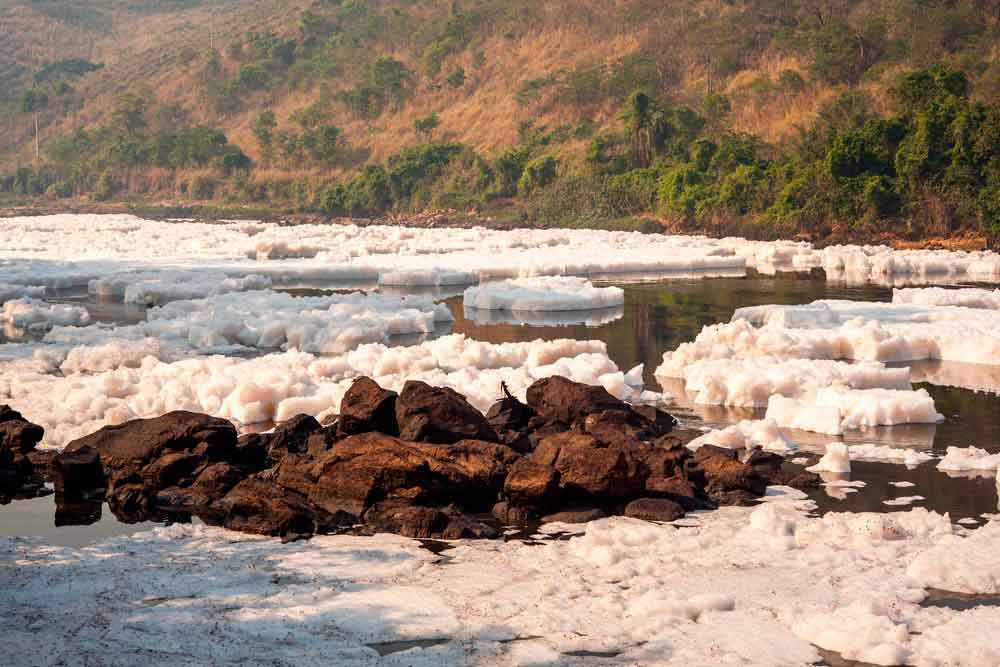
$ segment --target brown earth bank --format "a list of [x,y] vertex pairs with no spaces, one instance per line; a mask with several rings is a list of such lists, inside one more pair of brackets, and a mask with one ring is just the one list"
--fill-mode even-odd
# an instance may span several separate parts
[[484,416],[455,391],[410,380],[397,395],[365,377],[356,380],[343,399],[339,415],[322,424],[309,415],[299,415],[265,434],[239,434],[229,421],[185,411],[108,426],[75,441],[59,453],[35,449],[43,430],[5,406],[0,408],[0,496],[5,501],[42,494],[44,480],[55,485],[57,523],[98,514],[103,500],[120,521],[187,521],[192,516],[234,530],[293,539],[319,534],[390,532],[416,538],[497,538],[503,526],[527,526],[546,521],[584,522],[616,514],[654,521],[673,521],[689,511],[753,503],[772,483],[806,487],[819,485],[816,474],[786,470],[782,457],[756,450],[741,460],[734,451],[707,445],[693,452],[684,445],[699,433],[678,429],[674,417],[651,406],[633,406],[614,397],[603,388],[553,377],[537,381],[528,389],[526,404],[507,393]]
[[[289,225],[308,224],[400,225],[422,228],[445,227],[465,228],[482,227],[493,229],[546,228],[545,224],[504,216],[490,216],[477,211],[437,210],[415,213],[394,213],[376,218],[347,218],[277,209],[235,205],[229,206],[169,201],[142,203],[129,202],[53,201],[46,199],[0,203],[0,222],[5,217],[65,214],[131,214],[156,220],[181,218],[207,222],[234,219],[250,219]],[[819,248],[841,244],[862,244],[885,245],[900,250],[930,249],[934,250],[975,251],[997,248],[997,242],[975,231],[959,230],[950,235],[916,239],[903,237],[875,226],[855,227],[845,224],[808,233],[786,234],[787,239],[810,242]],[[742,220],[734,220],[722,223],[715,222],[703,228],[681,225],[647,215],[630,220],[621,228],[652,233],[687,235],[706,235],[711,237],[742,236],[753,238],[759,237],[760,227]]]

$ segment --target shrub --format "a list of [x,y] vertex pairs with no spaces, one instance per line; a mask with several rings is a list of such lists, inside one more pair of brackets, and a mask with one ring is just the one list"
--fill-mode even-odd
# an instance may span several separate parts
[[543,156],[530,161],[525,164],[520,178],[518,181],[518,191],[526,195],[537,189],[548,185],[554,181],[556,177],[557,167],[557,160],[551,156]]

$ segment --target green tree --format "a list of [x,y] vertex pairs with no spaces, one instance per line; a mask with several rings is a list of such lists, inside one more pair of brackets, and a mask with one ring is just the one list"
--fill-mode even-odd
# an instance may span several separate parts
[[433,113],[415,120],[413,126],[416,132],[426,139],[429,139],[433,132],[439,125],[439,119],[437,113]]
[[129,136],[134,136],[147,127],[145,116],[147,104],[145,99],[135,94],[126,94],[119,97],[115,108],[111,115],[112,123]]
[[277,126],[275,115],[273,111],[267,110],[256,116],[252,122],[251,129],[260,149],[262,158],[266,163],[270,162],[273,156],[274,140],[274,132]]
[[27,113],[32,114],[34,120],[35,156],[36,163],[38,162],[40,153],[39,126],[38,116],[40,111],[44,110],[47,106],[49,101],[48,95],[43,91],[37,88],[30,88],[23,93],[20,102],[20,107],[23,113]]

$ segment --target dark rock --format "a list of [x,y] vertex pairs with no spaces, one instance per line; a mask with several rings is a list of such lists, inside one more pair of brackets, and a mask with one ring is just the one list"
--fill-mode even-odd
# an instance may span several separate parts
[[565,510],[558,512],[541,517],[541,523],[555,523],[580,524],[604,518],[607,516],[605,512],[598,508],[589,508],[585,509]]
[[[463,440],[449,447],[406,441],[379,433],[367,433],[348,437],[310,463],[304,477],[315,482],[308,496],[311,502],[331,512],[342,511],[357,515],[376,503],[386,499],[405,498],[416,504],[443,504],[459,498],[466,506],[492,506],[501,487],[509,465],[517,458],[517,454],[503,445],[473,440]],[[294,471],[282,469],[279,478],[280,483]]]
[[112,481],[139,474],[143,467],[164,452],[193,449],[203,443],[207,443],[223,452],[233,452],[236,447],[237,437],[235,429],[228,421],[201,414],[182,411],[175,411],[153,419],[140,419],[105,427],[93,433],[70,443],[64,451],[73,452],[86,446],[96,449],[107,474]]
[[4,450],[22,454],[26,454],[34,449],[41,440],[44,434],[43,428],[24,419],[20,413],[14,410],[7,405],[0,405],[0,451]]
[[496,529],[472,518],[451,507],[438,508],[414,505],[399,501],[384,501],[375,505],[365,512],[364,518],[367,529],[376,532],[391,532],[414,538],[455,539],[495,538],[499,535]]
[[307,442],[312,435],[323,428],[320,424],[312,415],[300,414],[286,421],[279,423],[271,433],[266,435],[268,446],[268,458],[272,461],[279,461],[287,453],[301,453],[307,450]]
[[530,458],[536,462],[553,466],[559,474],[559,485],[561,494],[574,498],[580,496],[600,497],[606,499],[632,497],[642,494],[649,469],[625,447],[606,447],[592,435],[568,432],[551,436],[542,441]]
[[504,495],[514,503],[529,507],[544,506],[554,497],[558,489],[559,476],[555,468],[548,464],[535,462],[529,458],[522,458],[511,466],[504,485]]
[[91,446],[83,446],[73,451],[64,451],[55,456],[52,464],[53,480],[57,494],[68,497],[78,498],[105,486],[106,480],[98,451]]
[[449,444],[465,439],[471,439],[498,442],[499,438],[482,414],[466,401],[464,397],[448,387],[433,387],[421,381],[407,381],[396,401],[396,417],[401,438],[410,441]]
[[685,510],[680,504],[665,498],[640,498],[629,503],[624,510],[624,515],[633,518],[649,521],[662,521],[666,522],[673,521],[684,516]]
[[342,399],[341,410],[340,431],[345,435],[376,431],[390,435],[399,435],[399,427],[396,420],[396,403],[398,396],[396,392],[385,390],[369,377],[362,377],[355,380]]
[[677,419],[668,413],[648,405],[639,405],[633,407],[634,411],[642,416],[648,421],[656,435],[665,435],[671,432],[678,424]]
[[529,510],[506,501],[501,501],[494,506],[491,512],[495,518],[505,525],[523,526],[531,522],[533,518],[533,513]]
[[693,478],[703,480],[706,493],[714,501],[722,505],[745,505],[765,493],[768,480],[750,465],[741,462],[729,454],[731,451],[705,445],[695,453],[694,466],[690,472]]
[[235,450],[231,458],[233,462],[250,467],[262,468],[267,464],[269,440],[266,435],[258,433],[250,433],[239,436]]
[[205,461],[205,457],[196,454],[192,451],[167,451],[144,467],[141,472],[141,478],[144,485],[151,489],[156,490],[175,485],[189,484],[196,469]]
[[220,513],[223,525],[229,529],[258,534],[285,537],[296,535],[313,535],[318,528],[329,527],[330,523],[328,516],[318,516],[314,508],[300,495],[259,476],[252,476],[240,482],[213,506]]
[[716,504],[709,500],[707,496],[684,477],[654,477],[647,480],[646,490],[649,494],[668,499],[678,504],[686,511],[691,511],[716,508]]
[[318,456],[333,447],[335,443],[342,439],[344,436],[340,429],[339,421],[337,424],[326,426],[310,435],[306,445],[306,452],[311,456]]
[[496,432],[522,432],[526,430],[535,414],[529,407],[520,401],[510,393],[505,383],[501,383],[501,388],[504,394],[503,398],[492,405],[486,415],[486,419]]
[[527,405],[546,421],[558,421],[568,424],[584,419],[591,414],[605,410],[630,410],[628,404],[614,397],[602,387],[577,383],[560,376],[554,376],[534,382],[527,390]]
[[3,404],[0,408],[0,499],[8,500],[12,497],[36,496],[43,488],[43,481],[40,475],[36,474],[33,463],[29,457],[44,434],[42,427],[25,420],[20,413]]

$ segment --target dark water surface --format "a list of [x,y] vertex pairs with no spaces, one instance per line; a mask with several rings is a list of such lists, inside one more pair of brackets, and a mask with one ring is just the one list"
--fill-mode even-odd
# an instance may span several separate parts
[[[450,331],[493,343],[560,338],[605,340],[609,354],[623,371],[644,363],[647,388],[661,389],[653,376],[664,352],[694,338],[705,325],[729,320],[735,308],[768,304],[803,304],[819,299],[891,301],[892,289],[873,285],[851,286],[826,281],[821,275],[781,274],[774,276],[753,275],[739,278],[681,279],[647,283],[609,282],[625,288],[625,308],[573,314],[499,314],[463,310],[460,288],[447,292],[423,291],[446,301],[456,320]],[[972,518],[982,523],[981,515],[999,510],[994,477],[951,477],[936,470],[935,460],[912,469],[897,464],[852,462],[851,480],[866,483],[851,493],[830,486],[811,493],[821,511],[906,511],[915,506],[950,513],[953,520]],[[1000,394],[918,382],[915,386],[927,388],[946,420],[938,425],[906,425],[849,433],[844,439],[851,443],[869,442],[943,453],[948,446],[973,446],[1000,452]],[[51,496],[0,506],[0,535],[39,535],[56,544],[80,545],[103,537],[146,529],[152,524],[122,524],[104,507],[98,521],[86,526],[55,526],[55,499]],[[679,399],[668,407],[689,426],[717,426],[747,418],[761,418],[763,411],[696,406],[684,400],[682,387],[675,385],[663,388]],[[925,363],[913,366],[914,381],[926,378],[1000,390],[1000,367],[952,366]],[[98,302],[81,293],[70,293],[46,300],[86,305],[95,321],[131,323],[144,319],[142,310],[116,303]],[[800,432],[788,432],[790,439],[799,444],[811,464],[834,437]],[[917,495],[926,498],[911,505],[889,506],[882,501]],[[420,343],[420,336],[407,336],[391,342],[395,344]],[[300,295],[324,293],[331,290],[299,289],[287,291]],[[94,518],[92,508],[78,513],[86,521]],[[912,487],[896,487],[890,482],[912,482]],[[72,514],[60,516],[60,523],[73,519]]]

